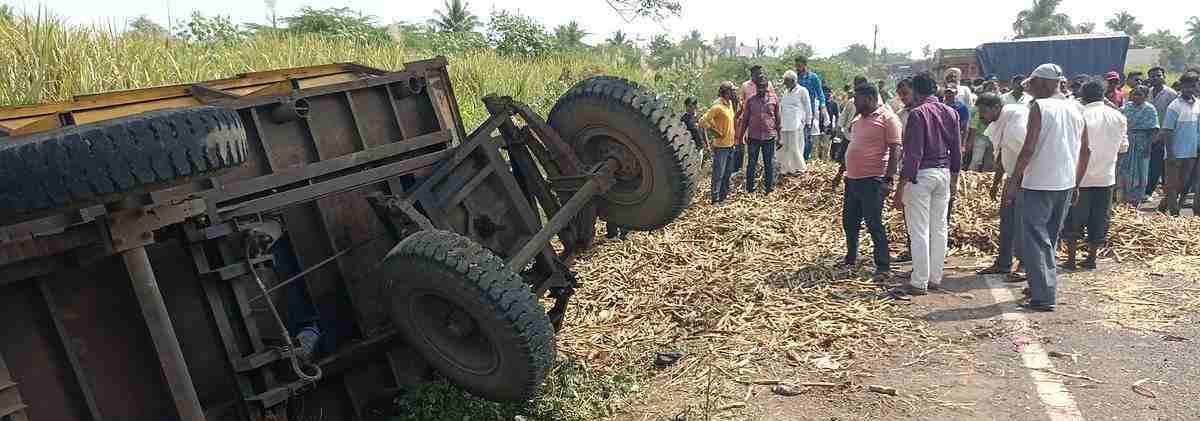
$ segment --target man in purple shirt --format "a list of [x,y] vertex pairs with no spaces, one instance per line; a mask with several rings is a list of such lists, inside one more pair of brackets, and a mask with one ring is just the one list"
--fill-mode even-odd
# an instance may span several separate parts
[[774,158],[776,141],[781,130],[779,99],[775,94],[769,91],[766,77],[760,74],[754,81],[757,89],[756,94],[746,99],[743,110],[738,117],[737,131],[735,139],[740,140],[744,138],[749,146],[746,173],[746,191],[753,194],[757,185],[756,166],[760,153],[763,160],[764,182],[764,194],[772,193],[774,181]]
[[949,202],[955,194],[961,163],[961,136],[959,116],[956,110],[938,101],[936,97],[937,86],[933,76],[926,72],[913,78],[912,86],[916,94],[903,131],[903,160],[894,205],[898,209],[903,209],[910,238],[913,267],[910,283],[896,292],[912,295],[925,295],[928,289],[940,289],[942,280],[947,244]]

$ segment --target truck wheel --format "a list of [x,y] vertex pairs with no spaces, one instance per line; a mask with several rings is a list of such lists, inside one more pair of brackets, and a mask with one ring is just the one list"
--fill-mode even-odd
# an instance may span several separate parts
[[583,163],[589,166],[610,158],[619,162],[614,187],[601,198],[600,214],[603,219],[618,226],[634,230],[647,231],[661,228],[676,219],[690,204],[700,168],[700,160],[689,133],[682,128],[677,114],[672,113],[663,102],[651,93],[624,79],[606,76],[587,79],[577,84],[556,102],[549,115],[549,123],[573,147]]
[[502,260],[480,245],[455,233],[444,231],[423,231],[405,238],[384,259],[385,291],[390,300],[391,319],[409,343],[436,369],[459,386],[475,395],[494,401],[521,401],[533,398],[556,354],[553,329],[544,309],[520,276],[506,269]]
[[20,214],[63,207],[78,207],[119,199],[119,194],[178,184],[192,177],[241,164],[246,158],[246,135],[237,113],[222,108],[205,106],[154,111],[110,120],[67,127],[30,135],[6,138],[0,144],[0,213]]

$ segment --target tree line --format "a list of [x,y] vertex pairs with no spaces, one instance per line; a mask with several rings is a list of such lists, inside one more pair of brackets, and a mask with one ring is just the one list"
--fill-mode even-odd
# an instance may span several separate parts
[[[1104,27],[1111,31],[1125,33],[1130,36],[1134,47],[1158,48],[1163,50],[1162,64],[1176,70],[1182,70],[1188,65],[1200,62],[1200,17],[1190,16],[1185,20],[1186,32],[1181,35],[1166,29],[1159,29],[1153,32],[1144,31],[1144,25],[1138,21],[1137,17],[1125,10],[1115,12],[1105,23]],[[1063,0],[1032,0],[1031,8],[1020,11],[1012,25],[1016,38],[1091,33],[1096,31],[1096,25],[1093,21],[1075,24],[1067,14],[1057,11]]]

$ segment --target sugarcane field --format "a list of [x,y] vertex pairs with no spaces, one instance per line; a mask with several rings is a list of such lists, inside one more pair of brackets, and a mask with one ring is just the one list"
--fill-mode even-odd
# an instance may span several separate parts
[[725,3],[707,0],[420,0],[392,3],[357,0],[131,0],[116,2],[0,0],[0,421],[499,421],[1200,420],[1200,13],[1105,0],[1028,0],[1012,2]]

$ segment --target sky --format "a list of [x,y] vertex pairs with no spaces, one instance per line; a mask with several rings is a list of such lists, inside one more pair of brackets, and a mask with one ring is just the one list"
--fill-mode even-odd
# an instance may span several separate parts
[[[676,41],[692,29],[699,29],[708,41],[719,35],[735,35],[741,43],[753,46],[756,39],[778,38],[780,48],[800,40],[812,45],[819,56],[837,54],[853,42],[871,46],[874,25],[879,24],[878,46],[893,51],[910,51],[918,58],[924,45],[935,48],[969,48],[986,42],[1012,38],[1011,25],[1017,13],[1030,5],[1031,0],[1016,0],[845,1],[757,0],[757,12],[732,11],[730,5],[741,6],[741,2],[724,0],[680,0],[684,8],[682,16],[659,22],[640,20],[627,23],[602,0],[468,0],[469,9],[483,20],[494,9],[516,10],[536,18],[549,28],[576,19],[590,35],[585,41],[598,44],[614,31],[620,29],[645,43],[656,33],[670,32]],[[195,11],[210,15],[229,15],[235,23],[266,23],[265,0],[0,0],[18,9],[35,10],[40,4],[75,24],[119,24],[142,14],[165,26],[169,19],[177,21]],[[1105,30],[1104,22],[1116,11],[1140,4],[1151,6],[1129,10],[1145,27],[1144,33],[1165,28],[1182,35],[1187,17],[1165,0],[1152,0],[1148,3],[1110,0],[1064,0],[1059,10],[1070,15],[1074,23],[1095,22],[1099,32]],[[275,0],[278,16],[286,16],[303,7],[349,7],[377,17],[380,23],[423,21],[433,16],[433,11],[442,6],[442,0]],[[921,23],[913,23],[919,15],[923,17]]]

